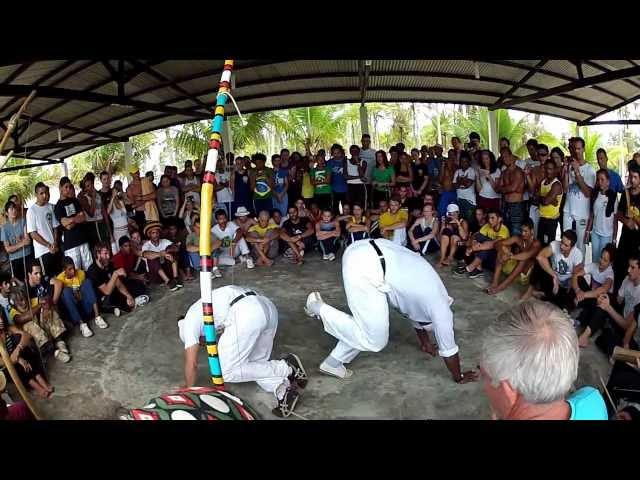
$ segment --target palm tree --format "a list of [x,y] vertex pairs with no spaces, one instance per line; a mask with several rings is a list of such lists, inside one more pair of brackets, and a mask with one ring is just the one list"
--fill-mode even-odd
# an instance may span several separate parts
[[[34,189],[36,184],[41,181],[47,183],[53,181],[57,184],[60,177],[59,173],[59,169],[47,169],[39,167],[24,169],[0,174],[0,204],[4,206],[10,196],[16,194],[26,201],[34,196]],[[32,163],[29,160],[19,159],[11,159],[9,166],[28,165]]]
[[277,131],[282,132],[286,143],[291,147],[306,152],[315,153],[318,149],[329,146],[339,140],[344,140],[346,136],[344,134],[347,122],[344,117],[343,110],[340,106],[324,106],[320,107],[307,107],[291,109],[280,112],[274,118],[274,126]]

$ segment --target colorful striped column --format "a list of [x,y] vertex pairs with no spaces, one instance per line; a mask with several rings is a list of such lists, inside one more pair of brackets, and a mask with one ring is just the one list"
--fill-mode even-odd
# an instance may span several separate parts
[[217,387],[224,388],[224,382],[219,360],[212,302],[212,281],[211,277],[212,259],[211,231],[213,204],[213,198],[216,166],[220,151],[221,139],[227,94],[230,90],[230,83],[234,60],[225,60],[217,95],[213,119],[211,125],[211,133],[208,152],[204,171],[201,193],[199,250],[201,261],[200,283],[205,337],[210,373],[213,384]]

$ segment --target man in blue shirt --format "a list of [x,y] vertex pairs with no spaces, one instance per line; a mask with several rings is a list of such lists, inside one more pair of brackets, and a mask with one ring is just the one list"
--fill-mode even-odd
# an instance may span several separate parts
[[606,152],[604,148],[599,148],[596,153],[598,165],[599,165],[600,169],[606,169],[609,174],[610,185],[610,189],[617,193],[624,193],[625,188],[620,176],[617,172],[607,167],[608,161],[608,157]]
[[521,303],[502,314],[485,330],[482,341],[480,367],[485,393],[488,397],[494,419],[517,420],[608,420],[608,414],[604,399],[598,390],[590,386],[583,387],[568,396],[577,378],[579,358],[578,338],[570,318],[556,306],[548,302],[532,299]]
[[332,207],[334,215],[340,214],[339,205],[341,201],[343,205],[346,202],[347,184],[345,176],[346,168],[346,161],[345,152],[342,146],[338,144],[334,144],[331,148],[331,157],[327,164],[331,171]]

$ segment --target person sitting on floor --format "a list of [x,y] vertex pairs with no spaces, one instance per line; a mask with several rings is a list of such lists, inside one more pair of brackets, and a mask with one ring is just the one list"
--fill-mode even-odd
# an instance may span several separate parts
[[[132,239],[126,236],[119,238],[119,250],[117,254],[112,257],[112,262],[115,269],[123,268],[127,274],[127,278],[139,281],[146,286],[150,285],[146,271],[146,265],[143,261],[144,259],[138,255],[134,249]],[[137,263],[139,268],[136,269]]]
[[383,237],[395,243],[403,246],[406,245],[406,229],[409,219],[407,209],[401,209],[401,201],[399,195],[392,195],[389,201],[389,210],[381,214],[379,220],[380,230]]
[[47,382],[44,376],[44,372],[42,364],[38,354],[31,342],[32,338],[29,334],[12,325],[8,325],[5,319],[4,312],[0,312],[0,340],[4,345],[8,353],[19,378],[25,386],[34,390],[38,396],[44,399],[49,399],[55,389]]
[[191,274],[189,259],[186,248],[186,238],[188,234],[186,229],[180,229],[176,220],[172,220],[167,223],[166,233],[164,237],[172,243],[172,246],[167,250],[175,256],[178,262],[178,267],[183,279],[186,281],[191,281],[195,278]]
[[412,249],[424,255],[436,252],[440,250],[440,246],[438,242],[439,224],[433,204],[427,202],[422,209],[422,216],[418,218],[409,229],[408,234]]
[[478,233],[473,235],[470,246],[466,249],[466,261],[467,265],[462,265],[456,268],[455,273],[459,275],[468,275],[469,278],[474,278],[483,275],[483,268],[493,271],[496,266],[497,253],[496,244],[499,241],[509,239],[509,231],[506,226],[502,224],[502,214],[496,210],[488,210],[488,223],[482,227]]
[[280,232],[279,228],[270,218],[268,210],[264,210],[259,213],[258,219],[258,223],[250,227],[245,240],[253,246],[253,250],[257,265],[266,266],[272,266],[278,253]]
[[[495,247],[498,254],[492,283],[487,290],[487,294],[494,295],[504,290],[516,280],[520,275],[520,280],[522,284],[528,283],[531,272],[536,262],[536,258],[542,247],[541,242],[534,237],[534,226],[532,220],[528,219],[522,224],[522,231],[521,235],[514,235],[507,239],[498,241]],[[502,272],[508,277],[500,282]]]
[[[638,350],[638,344],[634,336],[637,332],[637,313],[636,308],[640,303],[640,255],[634,254],[629,259],[628,276],[623,280],[617,295],[618,310],[612,305],[608,295],[602,294],[598,299],[598,307],[608,313],[608,320],[604,325],[602,333],[596,340],[596,346],[609,357],[616,346]],[[593,332],[597,329],[597,325],[592,322],[589,326]],[[619,311],[622,306],[622,312]]]
[[251,227],[257,224],[257,221],[251,217],[250,213],[244,206],[240,206],[236,211],[235,216],[235,224],[242,230],[242,234],[245,238]]
[[387,200],[381,199],[378,203],[378,208],[373,208],[369,210],[368,215],[370,219],[370,237],[375,239],[382,238],[382,235],[379,223],[380,223],[380,216],[389,210],[389,205]]
[[299,217],[299,209],[295,206],[288,207],[288,214],[289,218],[284,222],[281,234],[281,239],[288,244],[288,248],[285,252],[285,257],[289,258],[295,263],[299,265],[303,264],[303,259],[306,250],[310,250],[315,240],[314,235],[314,229],[312,223],[308,217]]
[[159,221],[148,222],[144,229],[145,236],[149,239],[142,245],[142,255],[147,261],[151,280],[155,282],[161,281],[168,287],[170,291],[175,291],[184,286],[179,277],[177,259],[169,250],[173,245],[171,241],[160,237],[162,226]]
[[217,224],[212,227],[211,231],[215,239],[221,241],[219,261],[219,265],[235,265],[238,256],[242,263],[246,262],[247,268],[252,270],[255,266],[251,257],[249,247],[245,239],[243,230],[234,221],[228,221],[227,213],[223,210],[218,210],[215,216]]
[[577,378],[579,358],[579,351],[577,337],[570,318],[554,305],[533,299],[521,303],[499,316],[483,333],[480,366],[480,373],[483,380],[485,393],[489,401],[493,419],[516,420],[608,420],[607,409],[603,399],[597,389],[586,385],[567,397]]
[[6,386],[6,377],[4,373],[0,371],[0,421],[27,421],[36,420],[24,401],[19,401],[7,404],[2,396]]
[[323,256],[323,260],[333,261],[335,260],[338,246],[336,241],[341,237],[340,223],[334,219],[331,211],[327,209],[323,211],[321,221],[315,225],[316,237],[320,245]]
[[[201,271],[200,258],[200,249],[199,245],[200,239],[200,221],[199,217],[194,217],[192,225],[192,231],[188,236],[186,242],[186,247],[189,258],[190,265],[195,271],[199,272]],[[220,248],[223,242],[211,235],[211,244],[212,252],[211,257],[212,263],[211,276],[214,278],[221,278],[222,274],[218,266],[219,264]]]
[[536,258],[537,262],[531,275],[530,286],[520,299],[524,300],[529,299],[532,295],[554,303],[561,308],[566,308],[568,304],[568,296],[571,278],[576,271],[584,266],[582,252],[576,247],[577,235],[573,230],[565,230],[560,241],[555,240],[540,251]]
[[87,278],[85,272],[80,269],[76,269],[74,261],[71,257],[64,257],[62,264],[64,270],[55,278],[60,281],[54,285],[54,292],[53,301],[54,305],[58,305],[61,296],[63,305],[73,324],[79,325],[81,333],[84,337],[89,337],[93,336],[93,332],[88,325],[88,321],[92,315],[95,317],[95,322],[98,327],[102,329],[108,328],[108,323],[100,316],[97,304],[97,301],[91,280]]
[[457,253],[462,246],[463,249],[468,239],[469,231],[469,227],[467,221],[460,218],[460,210],[457,204],[453,203],[446,207],[447,216],[442,218],[440,236],[440,259],[437,267],[448,266],[452,264]]
[[109,246],[103,242],[99,242],[94,249],[95,261],[87,272],[87,276],[91,281],[94,287],[100,311],[108,313],[113,313],[116,317],[120,317],[121,311],[130,312],[137,306],[145,305],[149,301],[144,284],[136,280],[127,278],[126,271],[122,268],[115,269],[112,264]]
[[353,215],[348,220],[345,227],[347,234],[346,246],[347,246],[359,240],[370,238],[370,229],[371,223],[370,219],[364,216],[364,209],[360,204],[356,203],[353,206]]
[[20,286],[13,287],[11,297],[12,307],[9,314],[9,322],[17,326],[30,335],[41,352],[45,352],[53,346],[54,357],[65,364],[70,361],[69,349],[63,339],[66,328],[52,304],[50,288],[59,280],[50,279],[50,285],[45,284],[42,275],[42,268],[39,264],[34,262],[29,267],[27,279],[26,290]]
[[[573,276],[571,282],[570,303],[582,309],[577,319],[584,328],[579,337],[579,345],[584,348],[588,346],[590,336],[602,327],[608,313],[598,307],[598,298],[602,295],[609,295],[611,300],[613,295],[614,275],[612,265],[615,259],[615,248],[614,244],[608,244],[602,250],[597,263],[593,262],[577,270]],[[584,277],[588,274],[590,278],[590,282]]]

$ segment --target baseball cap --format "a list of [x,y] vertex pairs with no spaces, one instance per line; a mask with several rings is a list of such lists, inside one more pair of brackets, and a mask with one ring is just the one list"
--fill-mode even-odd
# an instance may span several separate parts
[[459,212],[460,210],[458,205],[454,203],[447,205],[447,213]]

